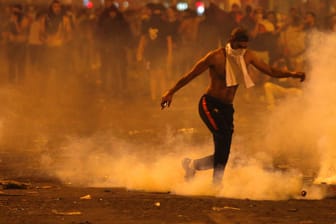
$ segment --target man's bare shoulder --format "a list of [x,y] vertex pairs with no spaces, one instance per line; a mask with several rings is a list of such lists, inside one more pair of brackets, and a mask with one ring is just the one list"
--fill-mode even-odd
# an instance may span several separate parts
[[215,49],[211,51],[206,55],[206,59],[210,62],[217,63],[219,59],[220,60],[222,61],[225,56],[224,51],[224,49],[222,48],[219,48]]
[[209,52],[209,55],[214,56],[223,55],[224,51],[223,53],[224,49],[222,48],[219,48],[215,49]]
[[244,57],[247,64],[249,64],[253,61],[257,60],[258,59],[255,53],[251,50],[247,49]]

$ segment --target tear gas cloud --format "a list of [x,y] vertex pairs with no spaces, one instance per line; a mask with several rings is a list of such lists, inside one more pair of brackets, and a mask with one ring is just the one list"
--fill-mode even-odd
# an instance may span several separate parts
[[[307,52],[310,68],[307,72],[307,79],[302,88],[304,94],[299,97],[288,97],[282,100],[273,112],[259,111],[262,118],[262,131],[254,134],[250,139],[239,141],[239,129],[234,137],[231,156],[224,177],[222,190],[214,191],[211,186],[212,170],[197,173],[195,180],[188,183],[184,182],[180,161],[185,155],[195,159],[213,152],[211,140],[199,146],[187,146],[193,142],[181,140],[177,142],[175,140],[176,136],[167,136],[166,140],[172,143],[166,153],[159,150],[167,146],[157,146],[157,149],[151,150],[130,144],[123,144],[117,148],[123,152],[116,156],[105,151],[98,153],[90,149],[88,145],[94,145],[94,139],[84,140],[92,143],[80,145],[79,150],[71,150],[72,144],[68,145],[67,154],[72,151],[73,155],[67,156],[68,159],[56,173],[61,178],[68,181],[73,181],[94,186],[122,186],[132,189],[138,189],[152,191],[169,191],[177,194],[196,195],[212,195],[239,198],[266,199],[285,199],[297,195],[302,187],[302,176],[307,175],[317,175],[316,181],[327,181],[335,184],[334,175],[336,160],[334,149],[335,145],[334,135],[335,131],[335,98],[333,93],[336,81],[333,75],[336,71],[333,60],[335,53],[332,49],[336,42],[331,35],[316,34],[312,38],[311,47]],[[278,163],[288,165],[286,172],[267,169],[274,161],[278,157]],[[320,198],[324,196],[314,190],[310,195],[314,195],[314,198]],[[135,151],[147,151],[148,155],[142,156]],[[121,144],[119,139],[110,139],[115,144]],[[246,111],[240,113],[247,117]],[[86,167],[82,170],[75,167]],[[237,157],[240,163],[235,163]],[[163,129],[162,134],[167,134]],[[80,159],[83,154],[84,158]]]
[[333,60],[335,53],[332,49],[336,44],[335,38],[334,34],[329,34],[314,33],[311,37],[310,46],[306,54],[309,63],[308,67],[311,68],[307,72],[307,80],[303,87],[303,96],[299,98],[289,98],[281,103],[273,114],[269,118],[268,125],[265,129],[269,132],[266,137],[265,146],[268,150],[286,157],[286,160],[290,163],[296,163],[303,173],[308,174],[316,173],[317,178],[317,182],[324,182],[328,177],[328,183],[335,183],[336,181],[331,179],[335,174],[336,155],[334,150],[336,129],[335,122],[335,102],[336,98],[333,93],[335,88],[336,80],[333,76],[336,70]]
[[[212,171],[198,172],[194,180],[188,183],[184,181],[181,159],[185,157],[198,158],[213,153],[213,148],[210,133],[205,141],[195,143],[191,137],[193,131],[186,133],[170,132],[175,123],[181,123],[207,131],[198,117],[196,105],[192,116],[186,115],[194,122],[183,120],[184,116],[169,118],[170,114],[186,103],[178,97],[183,95],[182,90],[170,109],[149,117],[145,107],[138,107],[134,120],[130,112],[128,127],[137,127],[140,131],[164,119],[168,125],[156,130],[151,137],[144,138],[142,142],[127,141],[118,130],[100,131],[109,125],[117,124],[119,118],[125,118],[125,111],[108,109],[110,102],[105,102],[107,109],[98,110],[95,101],[89,101],[91,107],[87,107],[89,99],[83,88],[68,89],[68,92],[58,93],[48,100],[44,108],[36,109],[25,115],[32,117],[39,125],[26,121],[26,127],[22,128],[27,133],[37,133],[31,130],[41,130],[40,126],[49,127],[33,137],[40,143],[33,145],[40,154],[39,160],[41,169],[50,175],[54,175],[66,184],[101,187],[124,187],[135,190],[169,192],[185,195],[211,195],[223,197],[280,200],[295,196],[301,191],[303,175],[317,175],[317,181],[325,181],[336,184],[335,168],[336,160],[336,146],[335,105],[336,97],[334,93],[336,82],[334,76],[336,69],[334,61],[336,54],[332,47],[336,45],[335,36],[317,34],[312,37],[311,46],[307,52],[310,68],[307,72],[307,79],[302,88],[304,94],[299,97],[287,97],[281,101],[273,112],[264,110],[258,111],[260,123],[251,125],[249,138],[245,138],[238,127],[234,135],[230,157],[224,176],[222,189],[213,189],[211,185]],[[81,129],[81,134],[71,132],[71,127],[77,119],[77,113],[68,111],[63,107],[56,103],[60,99],[67,99],[69,104],[79,101],[77,109],[86,114],[80,118],[91,122]],[[5,111],[0,126],[4,142],[11,138],[2,132],[5,127],[18,125],[8,120],[9,111]],[[236,127],[240,126],[240,117],[250,116],[248,111],[237,111]],[[62,144],[57,144],[57,149],[50,144],[50,137],[63,139]],[[273,163],[286,164],[286,171],[279,171],[273,167]],[[51,124],[61,123],[63,130],[51,129]],[[36,113],[42,113],[46,119],[37,118]],[[158,134],[163,136],[158,142],[153,140]],[[68,99],[69,93],[75,92],[73,99]],[[253,125],[258,125],[258,131],[254,130]],[[314,198],[324,197],[319,193]],[[194,86],[185,87],[193,91]],[[186,102],[197,102],[198,98]],[[8,144],[14,144],[14,137]],[[25,103],[23,99],[15,103]],[[15,120],[13,113],[10,119]],[[238,108],[240,102],[236,101]],[[199,123],[193,121],[197,118]],[[119,111],[117,116],[114,111]],[[64,120],[64,114],[68,119]]]

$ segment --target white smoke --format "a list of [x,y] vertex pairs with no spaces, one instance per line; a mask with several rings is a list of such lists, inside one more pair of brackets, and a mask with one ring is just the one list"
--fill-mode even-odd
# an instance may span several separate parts
[[[118,129],[101,135],[97,133],[84,137],[69,138],[66,143],[60,144],[61,148],[48,149],[51,139],[58,134],[61,129],[51,130],[42,127],[56,126],[61,116],[64,120],[64,127],[71,127],[72,118],[77,118],[77,110],[67,111],[65,106],[61,112],[59,105],[54,105],[58,96],[45,101],[47,106],[37,109],[26,96],[17,96],[15,91],[2,89],[1,95],[5,106],[1,108],[1,120],[0,124],[1,144],[25,145],[14,135],[24,130],[39,142],[37,151],[41,154],[41,167],[67,184],[86,186],[109,187],[124,187],[138,190],[168,192],[186,195],[210,195],[222,197],[281,200],[298,196],[303,186],[303,176],[317,175],[316,183],[325,182],[336,185],[336,139],[336,107],[334,91],[336,86],[336,65],[333,61],[336,56],[332,46],[336,46],[335,34],[317,34],[312,37],[311,45],[307,53],[310,68],[307,72],[307,79],[303,86],[303,95],[299,97],[288,97],[280,102],[272,113],[265,110],[260,112],[260,117],[257,118],[258,124],[250,124],[249,136],[245,137],[239,130],[240,122],[248,122],[253,119],[244,119],[250,115],[247,111],[241,111],[235,122],[238,128],[234,136],[230,158],[225,171],[222,188],[218,189],[212,187],[212,170],[197,173],[194,181],[184,182],[181,160],[185,157],[198,158],[212,154],[213,148],[211,136],[197,117],[197,110],[195,106],[195,116],[189,117],[190,121],[183,120],[176,116],[172,121],[168,114],[198,99],[183,101],[177,100],[183,93],[178,96],[174,105],[167,111],[162,112],[158,110],[157,114],[146,122],[153,122],[165,120],[169,123],[191,124],[197,118],[200,124],[194,124],[198,130],[202,126],[209,139],[197,144],[191,136],[195,133],[188,127],[181,132],[174,132],[174,127],[159,129],[148,133],[153,133],[153,137],[144,138],[143,143],[124,140],[130,136],[117,134]],[[95,126],[95,122],[103,121],[113,123],[115,118],[109,110],[98,113],[92,109],[92,114],[84,115],[94,121],[84,126],[83,130],[100,129],[99,125]],[[307,189],[312,198],[320,198],[325,195],[312,187]],[[136,125],[140,131],[146,131],[142,125],[147,118],[142,116]],[[82,92],[77,90],[74,95],[83,101]],[[286,166],[283,170],[275,169],[274,164]],[[198,94],[199,89],[193,90],[194,83],[188,89]],[[160,131],[161,142],[154,141]],[[59,97],[68,99],[69,92]],[[9,96],[16,101],[5,101]],[[67,100],[66,104],[73,105],[73,101]],[[49,116],[38,117],[40,112]],[[32,111],[29,115],[25,111]]]
[[335,32],[327,35],[315,35],[312,42],[312,47],[309,56],[309,58],[312,63],[311,79],[309,87],[307,90],[307,94],[309,106],[307,113],[314,119],[311,129],[314,129],[317,137],[316,142],[316,151],[320,156],[320,168],[317,181],[324,182],[331,184],[336,184],[336,153],[335,149],[336,145],[336,97],[334,93],[336,86],[336,79],[334,75],[336,71],[336,65],[334,61],[336,54],[333,48],[336,44]]
[[[265,199],[285,199],[299,195],[303,185],[302,179],[304,175],[318,174],[317,181],[336,182],[335,170],[336,158],[336,130],[335,121],[336,95],[333,94],[336,86],[336,64],[332,62],[336,56],[332,46],[336,46],[336,38],[332,35],[315,34],[312,38],[311,47],[307,54],[311,70],[307,72],[307,79],[303,86],[303,97],[288,97],[279,104],[273,114],[263,110],[264,121],[261,133],[255,133],[253,140],[239,141],[239,136],[234,137],[231,157],[225,172],[222,189],[213,189],[211,185],[212,171],[198,172],[195,179],[190,182],[185,182],[180,162],[183,157],[198,158],[212,153],[212,141],[200,146],[191,146],[191,140],[162,130],[163,134],[167,135],[165,144],[147,148],[140,145],[134,145],[113,137],[107,136],[103,144],[95,138],[83,139],[73,139],[62,151],[62,155],[58,163],[47,158],[49,168],[53,162],[56,175],[66,183],[94,186],[117,186],[148,191],[172,192],[177,194],[196,195],[211,195],[238,198]],[[272,163],[275,157],[281,158],[282,162],[288,164],[286,172],[272,169]],[[318,198],[324,197],[319,193],[313,197]]]
[[277,111],[271,118],[276,124],[273,123],[272,136],[270,140],[273,147],[277,147],[281,150],[283,154],[287,155],[296,161],[300,165],[302,169],[314,169],[317,174],[316,182],[324,182],[328,179],[327,183],[336,184],[336,179],[332,178],[335,174],[336,154],[334,149],[336,145],[335,139],[336,135],[336,120],[334,117],[336,110],[336,97],[334,93],[336,85],[336,81],[334,74],[336,71],[336,66],[333,61],[336,54],[332,49],[336,44],[335,34],[328,34],[316,33],[311,36],[310,47],[307,54],[310,69],[307,73],[307,80],[304,85],[303,89],[304,93],[302,99],[289,99],[281,103]]

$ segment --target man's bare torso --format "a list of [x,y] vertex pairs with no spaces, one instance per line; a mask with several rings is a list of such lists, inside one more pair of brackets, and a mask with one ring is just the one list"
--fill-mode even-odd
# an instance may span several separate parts
[[225,70],[226,62],[226,57],[225,50],[224,48],[220,48],[215,50],[208,56],[207,60],[209,64],[209,68],[210,82],[207,90],[206,93],[218,99],[224,103],[232,103],[234,99],[234,97],[238,87],[238,85],[234,86],[227,87],[226,84],[226,68]]

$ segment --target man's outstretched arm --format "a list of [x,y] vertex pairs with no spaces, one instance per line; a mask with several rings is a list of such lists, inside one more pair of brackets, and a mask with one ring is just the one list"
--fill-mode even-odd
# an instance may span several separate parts
[[301,83],[302,82],[305,80],[306,76],[304,72],[293,71],[283,70],[278,69],[270,66],[260,59],[254,54],[250,51],[248,51],[246,56],[245,57],[247,64],[251,64],[255,66],[257,69],[266,74],[272,77],[279,78],[286,78],[290,77],[291,78],[295,78],[300,79]]
[[180,89],[186,85],[192,80],[199,75],[209,68],[209,64],[208,59],[210,55],[208,55],[201,59],[194,65],[192,69],[180,78],[173,87],[163,94],[165,95],[162,96],[161,105],[162,109],[168,106],[169,107],[171,103],[173,95]]

